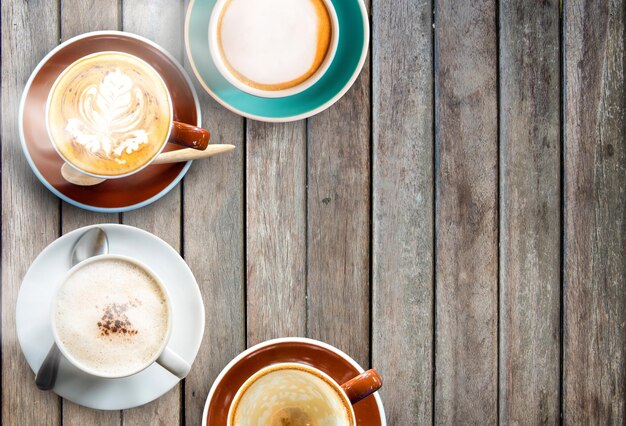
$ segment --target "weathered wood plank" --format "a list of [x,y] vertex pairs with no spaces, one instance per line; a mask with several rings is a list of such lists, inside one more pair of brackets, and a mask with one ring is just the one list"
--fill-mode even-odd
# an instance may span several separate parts
[[433,105],[433,69],[432,4],[431,0],[413,1],[404,0],[396,2],[375,2],[373,8],[373,149],[372,282],[373,286],[372,365],[382,373],[384,383],[382,395],[389,424],[430,424],[432,420],[433,298]]
[[436,47],[438,58],[436,66],[437,163],[436,214],[436,346],[435,422],[441,424],[493,424],[497,422],[497,355],[498,284],[497,165],[498,152],[496,3],[491,0],[460,2],[446,0],[438,2],[436,13]]
[[624,68],[625,4],[623,0],[596,2],[569,0],[564,3],[564,74],[565,78],[564,169],[564,267],[563,418],[566,423],[623,424],[626,414],[626,131],[626,88],[624,82]]
[[233,152],[205,160],[195,162],[184,181],[184,248],[185,258],[195,275],[202,293],[205,307],[205,330],[203,342],[193,367],[185,382],[185,419],[187,424],[200,424],[204,403],[213,381],[228,362],[245,348],[245,310],[244,209],[243,196],[244,186],[243,177],[244,149],[243,120],[217,104],[197,85],[202,105],[203,123],[212,133],[214,143],[231,143],[238,147]]
[[305,121],[285,124],[271,124],[248,120],[247,125],[246,161],[247,267],[247,346],[272,338],[291,336],[304,336],[306,332],[306,149]]
[[18,132],[18,112],[21,95],[30,73],[45,54],[56,46],[59,35],[58,6],[57,2],[41,1],[11,1],[2,3],[2,40],[1,49],[2,71],[1,125],[2,181],[2,295],[1,300],[2,322],[2,412],[1,423],[7,425],[60,425],[60,399],[50,392],[39,392],[34,383],[34,376],[21,352],[16,334],[15,321],[15,305],[21,281],[31,263],[41,250],[59,235],[59,201],[40,184],[27,164],[21,148]]
[[[135,0],[124,2],[122,10],[123,30],[144,36],[154,41],[162,46],[181,62],[183,58],[183,1],[161,0]],[[122,217],[122,223],[141,228],[153,233],[167,242],[178,251],[181,247],[181,188],[179,185],[162,199],[151,205],[138,210],[124,213]],[[181,423],[181,412],[182,382],[165,395],[150,404],[134,409],[123,411],[122,416],[124,425],[177,425]]]
[[347,353],[364,366],[370,365],[370,336],[369,274],[370,244],[370,73],[368,61],[358,79],[348,93],[336,104],[308,121],[308,135],[307,246],[307,335],[336,346]]
[[194,163],[184,181],[183,196],[184,200],[183,219],[185,259],[196,276],[204,300],[206,325],[203,342],[193,367],[185,382],[185,420],[187,424],[197,425],[201,423],[203,407],[211,385],[223,367],[246,347],[245,328],[245,251],[244,228],[245,224],[244,183],[244,167],[245,149],[244,120],[216,103],[200,85],[196,84],[202,107],[203,125],[212,132],[212,143],[229,143],[238,146],[233,152]]
[[559,423],[560,337],[560,111],[559,2],[532,3],[521,0],[506,0],[500,4],[500,203],[500,394],[500,420],[506,424],[555,424]]
[[[86,32],[107,29],[119,29],[120,16],[118,0],[109,0],[105,1],[97,0],[61,0],[61,37],[62,41]],[[97,411],[64,401],[63,408],[63,425],[83,425],[87,424],[110,425],[118,425],[121,421],[120,411]],[[108,214],[96,213],[80,209],[63,202],[62,207],[62,234],[80,227],[92,224],[110,222],[117,223],[119,215],[115,214]]]
[[111,213],[98,213],[81,209],[62,201],[62,233],[64,234],[81,227],[101,223],[119,223],[119,215]]
[[121,411],[107,411],[95,410],[80,406],[68,401],[63,400],[63,425],[79,426],[90,425],[116,425],[121,424]]
[[63,41],[80,34],[87,32],[101,30],[117,30],[121,28],[121,16],[120,12],[121,0],[61,0],[61,28],[62,32],[61,37]]

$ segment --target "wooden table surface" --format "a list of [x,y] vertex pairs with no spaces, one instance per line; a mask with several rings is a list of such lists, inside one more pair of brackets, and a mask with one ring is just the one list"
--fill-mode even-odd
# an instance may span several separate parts
[[[368,60],[355,85],[336,105],[310,119],[287,124],[269,124],[243,119],[220,106],[198,87],[204,120],[216,140],[237,145],[236,152],[194,164],[183,183],[150,207],[123,214],[94,214],[61,202],[38,182],[21,153],[17,127],[18,101],[28,77],[41,58],[59,42],[91,30],[118,29],[140,34],[161,44],[188,67],[183,44],[184,3],[178,0],[2,0],[2,424],[199,425],[205,399],[214,378],[230,359],[250,345],[278,336],[309,336],[340,347],[364,366],[378,368],[386,382],[381,392],[389,424],[625,424],[626,408],[626,153],[624,65],[625,0],[582,1],[472,0],[377,0],[370,3],[372,35]],[[200,352],[189,376],[165,396],[141,408],[112,412],[88,410],[38,390],[17,342],[14,312],[21,280],[34,257],[52,240],[80,226],[104,222],[125,223],[153,232],[180,251],[196,275],[206,306],[206,329]]]

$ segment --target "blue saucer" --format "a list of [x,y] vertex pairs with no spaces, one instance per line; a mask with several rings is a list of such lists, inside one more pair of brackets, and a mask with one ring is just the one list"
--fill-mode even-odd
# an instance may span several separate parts
[[329,107],[345,94],[355,81],[365,62],[369,41],[369,20],[363,0],[332,0],[339,23],[339,34],[337,50],[334,58],[325,74],[312,86],[304,91],[291,96],[280,98],[264,98],[245,93],[229,83],[219,72],[212,60],[209,48],[208,29],[210,17],[217,0],[191,0],[187,12],[185,24],[185,46],[194,73],[206,91],[218,102],[232,111],[243,116],[261,121],[276,122],[289,122],[309,117]]

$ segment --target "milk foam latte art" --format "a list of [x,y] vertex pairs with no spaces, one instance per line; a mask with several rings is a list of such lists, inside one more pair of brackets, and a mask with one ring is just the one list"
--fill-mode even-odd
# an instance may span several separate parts
[[159,153],[168,138],[171,122],[172,108],[166,86],[156,71],[142,60],[131,55],[119,52],[100,52],[82,58],[72,64],[59,76],[50,93],[47,108],[48,129],[55,147],[65,160],[79,169],[88,173],[104,176],[126,175],[144,166]]

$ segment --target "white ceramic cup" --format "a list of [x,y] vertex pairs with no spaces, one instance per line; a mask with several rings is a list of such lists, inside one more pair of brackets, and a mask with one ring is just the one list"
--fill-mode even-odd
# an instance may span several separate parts
[[[183,358],[167,346],[171,335],[172,327],[172,315],[171,300],[166,288],[160,279],[152,270],[142,263],[128,256],[109,254],[104,254],[86,259],[73,267],[69,270],[56,291],[53,301],[53,305],[51,322],[54,339],[59,349],[65,358],[73,365],[84,372],[93,376],[105,378],[116,378],[127,377],[139,373],[151,365],[155,362],[176,376],[181,379],[187,375],[191,367]],[[150,275],[159,286],[166,299],[168,314],[168,319],[167,332],[159,351],[156,351],[153,357],[145,362],[138,368],[134,371],[128,372],[121,374],[108,374],[95,370],[84,365],[77,360],[66,347],[61,340],[57,328],[55,310],[60,292],[63,286],[71,275],[78,270],[92,263],[103,261],[104,260],[121,260],[132,264],[138,267]]]
[[[382,380],[375,370],[369,370],[362,373],[342,385],[338,383],[323,371],[306,364],[290,362],[274,364],[261,369],[249,377],[238,390],[231,403],[228,414],[227,426],[235,426],[235,416],[242,413],[247,414],[252,407],[241,406],[244,404],[243,397],[257,381],[271,373],[284,370],[305,372],[321,380],[332,389],[332,394],[336,396],[335,406],[328,409],[338,418],[347,417],[348,425],[356,426],[356,418],[353,405],[382,387]],[[312,391],[312,398],[319,398],[319,381],[311,377],[310,384]],[[285,384],[272,383],[267,385],[267,393],[283,391]],[[255,404],[259,399],[254,398],[251,403]],[[303,396],[299,393],[298,398],[302,401]],[[300,387],[299,392],[306,391]]]
[[219,46],[218,25],[223,9],[231,0],[218,0],[213,8],[209,23],[209,48],[212,59],[217,69],[228,82],[240,90],[255,96],[270,98],[277,98],[290,96],[301,92],[307,89],[317,82],[325,73],[329,67],[335,55],[337,49],[339,36],[339,24],[335,9],[331,0],[323,0],[327,10],[331,22],[332,30],[331,38],[329,48],[326,57],[318,69],[309,78],[297,85],[286,89],[278,90],[264,90],[252,87],[244,83],[231,73],[229,69],[226,65]]
[[[134,55],[125,52],[113,51],[100,51],[83,56],[66,67],[57,77],[50,90],[46,101],[45,112],[46,121],[45,121],[47,133],[52,145],[57,153],[65,162],[78,171],[86,175],[98,178],[107,179],[117,179],[127,177],[139,172],[151,164],[159,155],[164,149],[167,144],[170,143],[188,148],[203,150],[207,147],[210,139],[210,133],[208,130],[185,123],[179,122],[174,120],[173,98],[171,90],[167,86],[161,74],[144,60]],[[51,130],[48,117],[54,91],[57,86],[68,72],[78,63],[87,59],[108,54],[113,54],[128,57],[149,69],[157,76],[164,90],[163,91],[167,98],[170,124],[166,137],[159,141],[160,147],[152,156],[150,160],[136,169],[126,173],[103,175],[95,174],[83,169],[64,156],[54,140],[53,133]]]

